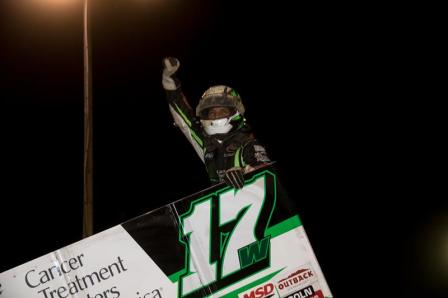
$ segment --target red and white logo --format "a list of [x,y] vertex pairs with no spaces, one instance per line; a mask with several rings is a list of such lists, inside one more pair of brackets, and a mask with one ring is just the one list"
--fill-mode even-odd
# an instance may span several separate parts
[[268,283],[253,288],[248,291],[239,294],[239,298],[263,298],[278,297],[275,291],[275,287],[273,283]]
[[291,293],[299,289],[304,287],[304,286],[312,284],[317,281],[317,277],[315,273],[312,269],[310,265],[306,264],[293,271],[276,281],[276,286],[279,291],[281,296]]
[[323,294],[321,290],[314,291],[314,289],[312,285],[310,285],[305,288],[299,290],[286,296],[283,297],[286,298],[324,298]]

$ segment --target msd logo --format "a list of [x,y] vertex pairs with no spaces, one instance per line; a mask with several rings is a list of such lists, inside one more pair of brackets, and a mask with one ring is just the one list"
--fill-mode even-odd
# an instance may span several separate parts
[[275,287],[273,283],[269,283],[253,288],[246,292],[239,294],[239,298],[263,298],[278,297],[275,292]]

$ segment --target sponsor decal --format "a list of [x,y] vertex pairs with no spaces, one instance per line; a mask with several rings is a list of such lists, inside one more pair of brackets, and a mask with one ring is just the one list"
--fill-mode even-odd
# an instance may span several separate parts
[[287,295],[282,298],[324,298],[323,294],[321,290],[315,291],[313,287],[313,286],[310,285],[293,293]]
[[[118,298],[123,296],[118,284],[106,288],[102,287],[99,291],[97,289],[103,282],[113,280],[117,281],[118,276],[127,275],[129,269],[127,260],[118,255],[112,262],[93,271],[84,269],[89,266],[88,261],[84,253],[82,253],[67,259],[55,261],[43,268],[35,266],[30,267],[23,276],[24,284],[37,294],[32,297],[49,298],[65,298],[75,296],[81,296],[87,298]],[[163,298],[162,291],[162,287],[150,290],[137,291],[135,297],[138,298]],[[86,296],[82,295],[86,292]]]
[[298,285],[302,284],[306,282],[314,277],[314,274],[311,269],[300,269],[295,272],[289,275],[289,276],[278,281],[277,286],[280,290],[296,285]]
[[239,294],[239,298],[262,298],[277,297],[276,293],[275,292],[275,287],[273,283],[268,283],[253,288],[243,293]]
[[[25,284],[30,288],[34,289],[41,297],[48,298],[63,298],[69,295],[74,295],[91,288],[105,280],[112,278],[118,275],[122,274],[128,270],[124,260],[118,255],[116,261],[104,267],[100,268],[96,271],[81,275],[78,275],[85,263],[85,258],[83,253],[76,256],[53,265],[43,270],[37,270],[34,268],[27,271],[24,277]],[[87,294],[87,298],[100,298],[105,297],[112,298],[116,298],[120,297],[120,292],[115,285],[111,288],[103,291],[94,295]],[[46,285],[55,279],[61,278],[72,271],[76,273],[72,279],[64,285],[59,285],[55,288]]]
[[[318,281],[315,273],[310,265],[306,264],[293,271],[289,273],[285,276],[281,278],[276,282],[276,286],[282,296],[283,296],[312,283]],[[296,296],[299,297],[301,296]]]

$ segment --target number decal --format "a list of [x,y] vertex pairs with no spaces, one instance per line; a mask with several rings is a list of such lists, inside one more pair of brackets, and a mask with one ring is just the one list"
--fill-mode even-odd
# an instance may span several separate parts
[[[263,235],[267,227],[275,205],[275,175],[267,171],[253,177],[241,190],[237,191],[227,188],[201,198],[192,202],[188,211],[181,216],[180,239],[186,247],[186,265],[187,271],[179,278],[179,297],[201,297],[212,294],[218,290],[269,266],[270,258],[270,238]],[[266,191],[271,183],[274,190],[270,192]]]

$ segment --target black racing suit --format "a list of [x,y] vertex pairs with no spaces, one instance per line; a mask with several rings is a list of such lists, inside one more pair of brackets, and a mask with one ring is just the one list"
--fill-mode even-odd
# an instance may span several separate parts
[[229,133],[223,134],[207,135],[203,129],[200,121],[195,115],[180,88],[176,90],[172,91],[167,90],[167,98],[169,106],[175,122],[192,145],[205,165],[210,179],[212,183],[223,182],[225,171],[232,168],[242,168],[245,173],[265,164],[270,162],[265,149],[254,137],[249,126],[245,121],[241,121],[240,125]]

